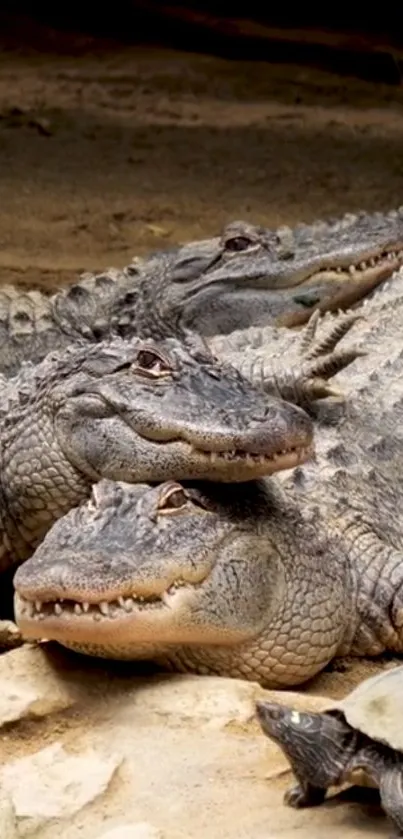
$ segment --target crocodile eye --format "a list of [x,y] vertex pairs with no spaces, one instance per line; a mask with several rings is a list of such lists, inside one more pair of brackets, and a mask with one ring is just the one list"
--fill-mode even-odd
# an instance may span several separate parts
[[148,378],[157,378],[165,376],[169,376],[172,372],[172,368],[165,358],[152,348],[146,348],[139,350],[135,361],[132,366],[132,368],[135,372]]
[[254,242],[247,237],[239,235],[241,236],[235,236],[226,240],[225,247],[227,251],[236,252],[246,250],[253,246],[256,247],[256,242]]
[[159,500],[158,507],[159,513],[168,514],[179,510],[186,506],[189,500],[188,495],[182,487],[175,485],[171,485],[166,491]]

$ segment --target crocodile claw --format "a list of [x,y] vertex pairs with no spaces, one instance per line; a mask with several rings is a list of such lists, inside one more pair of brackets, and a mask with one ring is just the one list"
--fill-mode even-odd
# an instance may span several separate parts
[[332,397],[340,400],[344,399],[343,393],[327,381],[358,358],[365,355],[364,351],[349,347],[341,349],[337,345],[361,316],[355,313],[341,314],[331,317],[332,322],[329,332],[317,339],[318,324],[329,318],[322,317],[319,311],[315,311],[304,329],[294,358],[287,357],[285,363],[274,360],[263,352],[254,357],[252,364],[247,360],[248,370],[242,365],[242,373],[250,378],[255,385],[259,385],[265,392],[296,404],[308,410],[319,400]]

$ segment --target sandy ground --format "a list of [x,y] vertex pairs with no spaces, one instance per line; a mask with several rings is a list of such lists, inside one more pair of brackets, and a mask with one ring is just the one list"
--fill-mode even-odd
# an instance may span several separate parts
[[[293,784],[289,766],[278,747],[264,737],[255,717],[255,700],[261,698],[288,703],[300,710],[321,710],[327,703],[322,688],[330,688],[331,677],[318,677],[312,696],[264,691],[256,684],[223,678],[173,675],[136,680],[131,664],[113,669],[101,662],[74,657],[51,645],[49,650],[25,647],[0,658],[1,697],[0,724],[8,714],[16,723],[2,727],[0,741],[0,779],[15,808],[16,824],[0,794],[0,834],[3,839],[130,839],[312,839],[375,839],[391,835],[374,790],[332,790],[328,801],[320,807],[296,811],[283,805],[283,792]],[[105,761],[112,762],[116,772],[105,790],[97,790],[94,775],[105,770]],[[46,756],[48,749],[64,747],[64,757]],[[154,827],[148,832],[137,831],[134,824],[145,821]],[[84,759],[90,749],[95,751],[89,768]],[[127,829],[117,833],[107,830],[125,825]],[[6,782],[8,772],[13,766],[12,779]],[[71,758],[76,760],[73,770],[69,765]],[[87,798],[86,807],[77,803]]]
[[79,271],[125,265],[134,254],[217,233],[228,220],[241,218],[268,225],[297,222],[360,209],[383,210],[403,203],[403,87],[381,86],[298,67],[226,61],[211,57],[144,48],[106,50],[91,43],[91,52],[78,45],[75,55],[54,55],[5,51],[0,59],[0,281],[51,288],[74,279]]

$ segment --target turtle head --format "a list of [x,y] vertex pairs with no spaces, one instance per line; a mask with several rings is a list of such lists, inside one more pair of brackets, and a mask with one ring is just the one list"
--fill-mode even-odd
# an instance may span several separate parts
[[257,717],[265,734],[279,745],[283,746],[289,741],[298,745],[299,741],[316,740],[320,736],[326,723],[322,714],[298,711],[290,707],[273,702],[265,701],[256,701]]
[[336,783],[342,774],[354,747],[354,732],[343,719],[342,715],[337,715],[325,713],[303,712],[273,702],[257,701],[256,706],[257,717],[264,733],[280,747],[291,764],[295,774],[313,785],[325,788]]

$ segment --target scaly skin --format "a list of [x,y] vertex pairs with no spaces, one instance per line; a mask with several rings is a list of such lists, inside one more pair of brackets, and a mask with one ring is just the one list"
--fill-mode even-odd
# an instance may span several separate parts
[[[191,349],[195,359],[213,358],[212,351],[216,345],[218,354],[223,361],[232,365],[254,385],[266,393],[304,408],[310,413],[315,413],[316,401],[333,395],[334,390],[328,380],[363,353],[355,348],[340,350],[337,345],[357,320],[356,313],[350,313],[336,322],[336,326],[329,331],[325,341],[315,341],[320,316],[317,311],[311,318],[301,337],[283,328],[276,330],[271,328],[246,330],[241,333],[244,346],[242,352],[232,350],[233,345],[237,346],[238,333],[234,333],[227,342],[218,337],[210,348],[201,336],[194,333],[187,333],[180,343]],[[49,368],[52,374],[53,361],[59,358],[60,353],[49,353],[45,361],[37,365],[30,362],[23,362],[17,376],[10,379],[0,373],[0,418],[6,418],[12,410],[22,405],[31,398],[34,383],[43,381]],[[273,348],[277,339],[287,346],[286,359]],[[80,343],[70,347],[83,347]],[[250,338],[250,347],[246,344]],[[259,349],[254,349],[254,342]]]
[[385,650],[403,651],[403,390],[401,336],[403,317],[403,273],[364,307],[368,318],[356,322],[342,341],[347,345],[361,342],[368,351],[335,377],[348,397],[347,403],[317,405],[318,417],[315,438],[316,459],[258,485],[193,487],[190,497],[176,484],[148,490],[103,484],[94,489],[92,502],[61,520],[15,577],[17,620],[25,636],[32,638],[45,637],[93,654],[119,658],[153,657],[173,669],[245,677],[273,687],[300,684],[318,672],[337,655],[376,655]]
[[306,460],[312,443],[312,423],[304,412],[291,404],[266,396],[247,382],[235,369],[215,361],[202,342],[189,339],[186,345],[174,339],[156,343],[139,339],[128,341],[117,339],[84,349],[75,347],[47,358],[42,364],[21,373],[21,390],[14,382],[14,396],[9,396],[8,411],[0,426],[1,470],[1,567],[26,558],[56,519],[88,496],[91,485],[102,476],[127,481],[160,481],[172,476],[188,479],[197,477],[220,481],[243,481]]
[[[298,516],[294,507],[278,493],[255,484],[226,486],[224,494],[217,485],[191,488],[189,498],[181,485],[172,481],[153,489],[103,481],[94,487],[91,500],[84,506],[75,509],[54,526],[31,559],[14,576],[16,620],[26,639],[46,637],[88,654],[124,659],[153,658],[170,669],[242,677],[273,685],[297,683],[323,667],[340,645],[351,602],[344,580],[346,569],[340,565],[337,549]],[[293,547],[296,527],[307,541],[304,554]],[[316,611],[316,626],[312,629],[311,607]]]
[[299,338],[288,329],[269,327],[253,327],[247,330],[237,331],[228,336],[218,336],[210,341],[210,348],[221,358],[230,363],[255,385],[261,388],[267,393],[281,398],[303,407],[311,413],[316,411],[317,401],[330,396],[342,396],[341,392],[327,381],[357,358],[366,353],[356,347],[339,348],[340,341],[362,317],[361,313],[351,312],[335,319],[327,334],[316,340],[317,328],[321,320],[320,313],[316,310]]
[[402,613],[403,555],[373,541],[372,565],[360,567],[360,556],[343,536],[342,525],[348,528],[348,521],[325,527],[312,509],[301,514],[289,495],[274,488],[255,484],[226,486],[225,496],[218,485],[184,487],[176,482],[167,482],[155,488],[100,481],[87,504],[71,511],[52,528],[33,556],[15,574],[17,623],[25,639],[46,638],[88,654],[119,659],[154,659],[166,668],[185,672],[210,673],[256,680],[269,687],[283,687],[300,684],[314,675],[338,654],[376,654],[385,649],[403,651]]
[[349,307],[366,295],[403,263],[403,209],[386,214],[349,216],[331,221],[270,230],[242,222],[233,222],[226,227],[220,237],[192,243],[165,253],[157,253],[144,260],[137,260],[122,271],[112,269],[97,276],[85,275],[79,283],[50,297],[37,291],[26,292],[10,287],[0,289],[0,370],[8,375],[15,374],[23,360],[38,362],[52,349],[61,349],[78,340],[98,341],[112,334],[159,338],[177,336],[190,329],[209,337],[278,321],[287,326],[305,323],[314,309],[333,310]]
[[[334,392],[327,380],[358,356],[356,349],[341,351],[336,346],[341,336],[354,324],[354,316],[346,316],[343,327],[330,332],[325,343],[314,344],[316,323],[310,323],[301,340],[294,335],[294,355],[291,368],[278,362],[272,367],[266,351],[264,358],[265,370],[255,377],[254,350],[241,354],[240,367],[248,360],[247,373],[260,389],[256,390],[234,368],[216,361],[202,339],[190,333],[184,343],[172,338],[160,342],[116,339],[86,348],[74,346],[59,353],[49,354],[40,365],[24,364],[15,380],[2,378],[0,441],[2,449],[3,567],[26,557],[54,520],[82,498],[91,483],[104,475],[137,481],[160,480],[172,475],[187,479],[197,477],[220,481],[243,481],[292,467],[311,456],[313,427],[308,415],[282,400],[283,389],[287,399],[314,413],[317,401]],[[140,354],[153,365],[151,369],[139,370],[131,360]],[[37,469],[32,473],[32,454],[36,454]],[[127,424],[133,430],[134,440],[128,439]],[[111,414],[105,414],[105,399]]]

